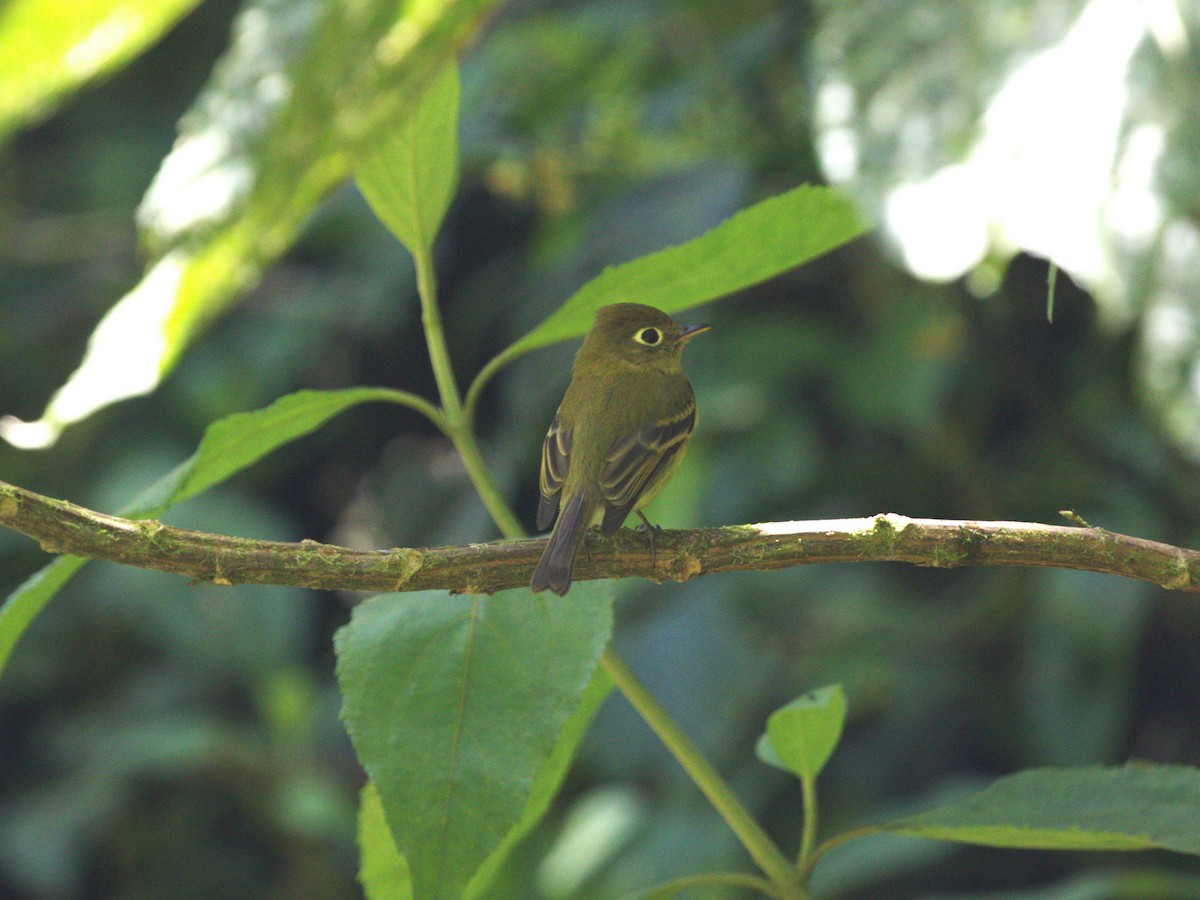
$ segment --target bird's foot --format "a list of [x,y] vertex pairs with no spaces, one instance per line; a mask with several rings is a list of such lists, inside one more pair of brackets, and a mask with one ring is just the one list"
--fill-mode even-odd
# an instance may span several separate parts
[[641,520],[641,524],[636,528],[645,534],[650,547],[652,571],[656,571],[656,558],[655,535],[661,531],[661,527],[652,524],[639,509],[635,512]]

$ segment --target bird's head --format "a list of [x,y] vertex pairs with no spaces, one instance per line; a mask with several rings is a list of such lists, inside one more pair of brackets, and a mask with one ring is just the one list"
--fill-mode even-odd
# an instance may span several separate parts
[[709,324],[681,324],[657,308],[637,303],[618,303],[602,307],[597,311],[594,327],[588,335],[580,353],[640,367],[671,369],[678,368],[683,348],[691,338],[711,328]]

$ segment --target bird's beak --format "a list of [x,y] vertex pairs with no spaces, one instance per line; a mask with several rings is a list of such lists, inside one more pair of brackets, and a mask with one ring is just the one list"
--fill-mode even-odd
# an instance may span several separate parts
[[711,330],[712,326],[709,324],[696,323],[683,325],[683,330],[680,336],[680,340],[686,341],[698,334]]

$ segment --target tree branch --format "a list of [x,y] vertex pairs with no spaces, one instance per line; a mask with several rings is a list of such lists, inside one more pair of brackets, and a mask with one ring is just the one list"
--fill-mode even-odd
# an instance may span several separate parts
[[[773,523],[659,532],[653,562],[646,537],[626,528],[610,539],[589,533],[575,570],[576,580],[629,577],[682,581],[717,572],[778,569],[805,564],[858,561],[897,561],[942,568],[988,565],[1039,566],[1086,570],[1143,580],[1172,590],[1200,590],[1200,552],[1095,528],[1013,522],[916,519],[890,514],[866,518]],[[540,540],[507,541],[425,549],[359,550],[308,541],[293,543],[254,540],[185,530],[153,521],[114,517],[0,482],[0,524],[37,540],[45,550],[170,572],[217,584],[266,584],[363,591],[448,590],[461,593],[488,593],[526,585],[545,543]]]

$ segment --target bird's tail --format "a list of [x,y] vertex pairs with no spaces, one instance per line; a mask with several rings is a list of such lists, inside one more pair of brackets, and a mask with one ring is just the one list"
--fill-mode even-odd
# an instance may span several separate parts
[[548,588],[559,596],[565,595],[570,587],[575,556],[590,523],[591,506],[582,492],[570,497],[564,505],[541,557],[533,573],[530,584],[531,590],[536,593]]

